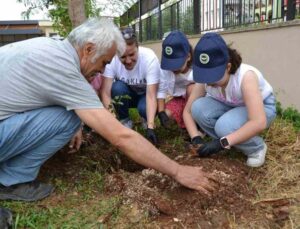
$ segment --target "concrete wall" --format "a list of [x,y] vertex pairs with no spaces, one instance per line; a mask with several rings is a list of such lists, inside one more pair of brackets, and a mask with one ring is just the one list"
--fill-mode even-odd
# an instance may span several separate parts
[[[278,101],[280,101],[284,107],[291,106],[297,108],[300,112],[300,20],[296,20],[296,21],[274,25],[268,25],[257,28],[238,30],[227,32],[220,32],[228,44],[229,43],[233,42],[232,47],[237,49],[242,54],[243,62],[254,66],[260,70],[273,87]],[[160,59],[161,51],[161,42],[146,43],[142,45],[153,49]],[[189,37],[190,41],[193,46],[198,42],[200,35]]]
[[53,26],[53,22],[46,20],[39,20],[39,27],[44,33],[46,37],[50,37],[50,35],[54,34],[58,34],[58,32],[54,31]]

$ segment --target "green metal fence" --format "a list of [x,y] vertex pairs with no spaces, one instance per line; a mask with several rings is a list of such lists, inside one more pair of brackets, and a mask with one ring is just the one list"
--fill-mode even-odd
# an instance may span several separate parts
[[120,17],[121,26],[132,26],[135,30],[139,37],[140,41],[155,40],[162,39],[164,33],[177,29],[181,30],[186,34],[197,34],[203,31],[224,30],[234,27],[244,27],[262,24],[276,23],[287,20],[292,20],[299,17],[300,4],[300,0],[154,0],[150,1],[146,0],[140,0]]

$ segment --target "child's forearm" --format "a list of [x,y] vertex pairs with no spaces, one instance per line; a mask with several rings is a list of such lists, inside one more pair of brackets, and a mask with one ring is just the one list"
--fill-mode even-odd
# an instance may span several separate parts
[[165,99],[158,99],[158,112],[164,111],[165,109]]
[[184,109],[183,116],[184,123],[191,139],[196,136],[199,136],[199,132],[197,128],[196,124],[192,117],[191,113],[185,110]]

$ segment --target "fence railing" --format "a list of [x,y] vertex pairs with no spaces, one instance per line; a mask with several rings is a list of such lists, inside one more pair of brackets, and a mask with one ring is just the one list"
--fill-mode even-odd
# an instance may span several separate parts
[[140,0],[120,17],[121,26],[132,26],[138,35],[140,41],[155,40],[161,39],[165,33],[176,29],[179,29],[186,34],[197,34],[204,31],[223,30],[234,27],[246,27],[264,23],[265,24],[275,23],[287,20],[292,20],[296,18],[300,18],[300,0],[168,0],[156,0],[150,1],[144,0]]

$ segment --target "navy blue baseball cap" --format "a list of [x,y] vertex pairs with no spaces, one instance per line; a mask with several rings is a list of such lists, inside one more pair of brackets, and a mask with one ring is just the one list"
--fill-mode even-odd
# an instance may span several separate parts
[[188,40],[186,36],[180,31],[175,30],[169,33],[167,37],[164,40],[162,44],[161,68],[165,70],[170,70],[172,71],[180,69],[183,66],[190,51],[190,45]]
[[224,40],[219,34],[211,32],[212,33],[206,33],[198,42],[196,46],[194,51],[193,62],[193,77],[195,82],[200,83],[213,83],[217,82],[223,78],[229,59],[229,54],[227,46]]

